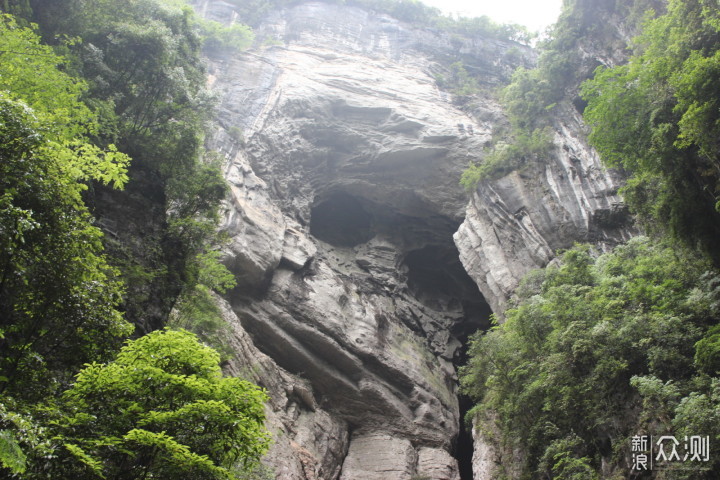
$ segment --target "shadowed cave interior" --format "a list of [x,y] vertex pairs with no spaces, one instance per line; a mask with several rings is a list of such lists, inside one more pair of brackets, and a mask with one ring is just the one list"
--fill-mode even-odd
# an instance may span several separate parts
[[[457,223],[438,216],[411,216],[394,213],[392,207],[380,206],[342,191],[336,191],[326,196],[317,198],[311,212],[310,233],[320,240],[336,247],[356,247],[369,241],[379,232],[399,240],[398,244],[416,246],[412,248],[404,247],[399,266],[406,272],[408,289],[412,295],[429,308],[439,312],[458,312],[460,317],[451,327],[451,335],[461,342],[462,346],[454,361],[455,365],[459,366],[465,363],[468,338],[479,329],[488,330],[491,310],[478,288],[462,266],[452,235],[457,229]],[[460,433],[454,442],[453,456],[457,459],[461,479],[472,479],[472,459],[473,449],[471,433],[461,425]],[[459,395],[461,420],[472,405],[470,399]]]

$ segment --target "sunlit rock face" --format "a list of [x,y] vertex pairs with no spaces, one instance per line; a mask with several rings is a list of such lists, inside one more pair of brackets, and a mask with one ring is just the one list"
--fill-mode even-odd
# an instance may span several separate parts
[[[530,65],[535,54],[523,45],[480,38],[463,40],[433,31],[412,28],[388,16],[351,7],[312,2],[272,13],[255,31],[262,44],[244,53],[209,52],[209,84],[220,100],[216,131],[209,143],[226,157],[225,172],[231,190],[222,227],[230,237],[224,260],[239,282],[222,306],[234,330],[237,355],[227,366],[231,373],[250,377],[270,391],[269,424],[277,440],[266,460],[278,478],[351,480],[428,478],[454,480],[472,478],[471,467],[458,464],[455,445],[461,421],[457,397],[457,369],[468,334],[487,326],[491,308],[501,308],[523,273],[552,259],[555,249],[579,240],[617,241],[623,234],[615,181],[604,173],[582,139],[575,116],[556,130],[557,157],[548,166],[513,174],[467,195],[457,182],[468,162],[480,158],[495,126],[505,121],[502,109],[490,93],[478,97],[466,113],[436,86],[435,75],[448,73],[446,66],[461,57],[488,93],[506,81],[519,62]],[[204,16],[228,23],[233,19],[232,4],[217,0],[197,0],[195,7]]]

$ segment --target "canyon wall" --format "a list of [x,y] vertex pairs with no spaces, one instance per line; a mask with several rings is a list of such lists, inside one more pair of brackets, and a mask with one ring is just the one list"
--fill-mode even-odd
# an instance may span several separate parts
[[[208,51],[209,85],[219,98],[218,125],[209,143],[225,157],[224,171],[232,193],[225,206],[223,228],[230,237],[223,259],[238,280],[238,287],[220,302],[234,333],[232,341],[236,354],[226,369],[266,387],[272,398],[268,407],[269,425],[275,440],[266,462],[277,479],[367,480],[426,478],[451,480],[472,477],[458,398],[457,370],[468,334],[488,327],[491,312],[501,312],[524,273],[551,262],[557,249],[588,241],[607,248],[629,236],[629,218],[616,193],[620,179],[604,170],[585,139],[579,113],[569,104],[561,106],[555,128],[553,154],[542,164],[533,164],[467,194],[457,183],[467,163],[481,159],[495,127],[508,122],[494,93],[519,65],[533,66],[536,54],[526,46],[490,38],[466,38],[407,25],[386,15],[353,7],[310,2],[271,13],[256,30],[258,44],[247,52]],[[455,61],[462,61],[479,80],[480,92],[462,108],[435,81]],[[232,4],[217,0],[197,0],[194,6],[202,15],[228,24],[234,19]],[[497,453],[478,438],[474,478],[489,478]]]

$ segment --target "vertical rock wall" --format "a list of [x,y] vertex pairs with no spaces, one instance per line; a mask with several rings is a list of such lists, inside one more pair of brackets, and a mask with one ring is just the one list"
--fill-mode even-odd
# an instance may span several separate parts
[[530,164],[496,181],[482,183],[473,194],[467,208],[465,220],[454,236],[463,265],[490,303],[494,312],[503,312],[506,302],[524,275],[533,269],[543,267],[551,261],[559,249],[568,248],[577,242],[593,243],[602,249],[609,248],[629,238],[632,233],[632,219],[617,193],[621,181],[620,177],[602,166],[596,153],[587,143],[579,113],[573,108],[565,104],[560,110],[553,140],[555,147],[552,157],[543,162]]
[[[463,58],[488,93],[507,80],[520,61],[530,65],[534,53],[521,45],[480,38],[463,40],[431,31],[414,29],[390,17],[356,8],[311,2],[271,14],[256,31],[258,38],[272,40],[273,46],[258,46],[245,53],[209,52],[210,84],[221,100],[217,131],[210,143],[226,156],[225,172],[231,189],[223,227],[231,237],[224,260],[238,278],[238,287],[223,302],[226,318],[233,326],[236,355],[227,369],[267,387],[272,397],[268,420],[276,440],[267,461],[278,479],[460,479],[454,446],[460,426],[456,367],[466,335],[487,326],[491,308],[500,309],[524,272],[549,262],[557,248],[586,240],[611,243],[624,238],[623,210],[616,195],[617,181],[604,172],[582,138],[576,114],[570,113],[555,133],[556,155],[548,165],[531,167],[479,188],[469,199],[457,182],[468,162],[479,158],[496,122],[503,121],[503,111],[490,94],[477,98],[472,115],[461,110],[436,85],[434,75],[447,72],[448,60]],[[233,20],[232,5],[218,0],[198,0],[195,7],[204,15],[227,23]]]

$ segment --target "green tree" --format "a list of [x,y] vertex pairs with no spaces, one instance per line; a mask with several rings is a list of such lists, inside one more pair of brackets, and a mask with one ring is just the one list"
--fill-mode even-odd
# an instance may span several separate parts
[[247,49],[252,43],[254,39],[254,33],[249,26],[241,24],[234,24],[227,26],[213,20],[199,19],[200,27],[203,33],[203,45],[205,48],[228,49],[239,51]]
[[0,94],[0,312],[0,393],[31,397],[53,388],[66,372],[113,351],[113,345],[130,332],[118,309],[122,287],[117,272],[108,265],[102,253],[102,233],[95,227],[80,197],[91,180],[122,187],[127,179],[126,170],[129,159],[111,146],[102,151],[83,136],[95,130],[94,116],[80,100],[84,86],[59,70],[65,60],[39,44],[39,37],[29,29],[20,27],[7,15],[0,18],[0,41],[6,61],[0,62],[0,87],[7,90]]
[[219,365],[219,355],[187,331],[165,329],[128,342],[112,362],[88,364],[77,376],[74,383],[56,404],[39,409],[36,417],[47,422],[45,435],[50,444],[28,449],[25,478],[68,478],[89,479],[110,478],[135,479],[155,478],[236,479],[236,473],[254,470],[269,444],[269,436],[264,427],[266,394],[258,387],[240,379],[223,377]]
[[3,13],[0,17],[0,90],[5,98],[20,100],[33,109],[33,113],[37,120],[44,124],[44,134],[54,140],[73,141],[79,136],[84,136],[97,130],[96,118],[89,108],[80,100],[87,90],[86,83],[67,74],[70,63],[65,57],[57,55],[51,47],[42,44],[39,36],[32,29],[18,25],[14,17]]
[[183,328],[189,330],[198,335],[201,340],[216,349],[224,357],[230,357],[233,352],[228,341],[232,333],[213,295],[213,291],[221,294],[234,287],[236,283],[234,276],[220,261],[221,253],[215,249],[199,254],[191,264],[198,271],[190,277],[197,278],[197,282],[193,285],[188,285],[179,298],[171,315],[168,324],[174,328]]
[[639,216],[649,231],[666,232],[692,246],[698,245],[720,264],[720,165],[718,95],[718,77],[720,61],[720,15],[714,2],[703,0],[681,1],[671,0],[666,13],[647,23],[642,34],[635,42],[635,54],[627,65],[609,69],[599,68],[594,78],[583,86],[583,94],[589,103],[584,116],[592,127],[590,139],[606,164],[626,169],[632,175],[623,193],[628,204]]
[[[165,213],[153,216],[154,224],[146,226],[150,234],[126,241],[127,234],[107,239],[106,248],[111,262],[119,267],[128,284],[123,304],[126,317],[144,331],[163,326],[177,297],[184,290],[193,289],[196,278],[195,258],[215,241],[217,210],[226,188],[217,162],[207,161],[203,146],[204,135],[214,109],[214,97],[206,90],[204,63],[200,57],[203,35],[222,45],[243,48],[247,43],[252,32],[239,25],[223,28],[216,23],[200,21],[184,0],[133,0],[121,3],[103,0],[88,3],[81,0],[29,0],[44,37],[73,60],[63,66],[86,80],[80,82],[84,100],[99,126],[91,133],[98,144],[115,143],[134,158],[129,173],[128,194],[110,193],[104,188],[92,188],[85,197],[96,213],[111,222],[131,212],[116,208],[117,204],[134,206],[135,200],[126,202],[125,197],[138,197]],[[57,45],[57,38],[74,38],[69,45]]]
[[[562,257],[562,263],[532,275],[518,290],[517,305],[505,312],[506,321],[485,334],[479,333],[471,340],[469,364],[461,370],[462,389],[479,402],[470,415],[493,412],[502,433],[502,443],[509,448],[520,448],[526,455],[525,474],[565,478],[596,479],[602,462],[622,464],[628,449],[628,439],[639,432],[671,434],[696,411],[696,432],[714,436],[718,433],[712,422],[720,409],[714,384],[704,371],[713,361],[715,333],[710,327],[718,322],[717,302],[720,298],[715,275],[706,275],[709,265],[694,254],[651,243],[648,238],[637,238],[597,259],[587,247],[570,249]],[[699,467],[683,478],[709,478],[709,471]]]
[[552,150],[553,146],[551,128],[535,129],[528,135],[523,130],[515,129],[513,137],[506,142],[497,142],[486,156],[478,163],[471,163],[461,176],[460,183],[466,191],[471,192],[476,189],[479,182],[485,180],[496,179],[511,172],[522,168],[535,162],[541,162],[545,160]]
[[265,393],[256,386],[235,378],[223,378],[217,364],[219,357],[213,350],[199,343],[193,335],[185,331],[158,331],[140,340],[129,342],[115,361],[104,365],[90,364],[78,375],[75,385],[57,401],[52,398],[30,407],[7,397],[0,397],[0,475],[22,479],[73,478],[85,479],[114,478],[159,478],[236,479],[257,478],[268,470],[257,461],[267,449],[269,437],[263,426]]

